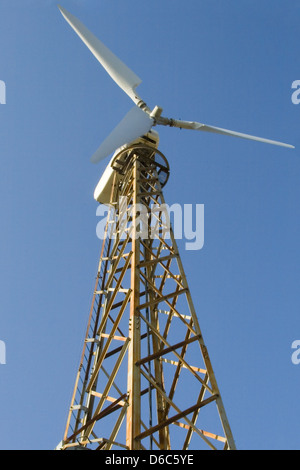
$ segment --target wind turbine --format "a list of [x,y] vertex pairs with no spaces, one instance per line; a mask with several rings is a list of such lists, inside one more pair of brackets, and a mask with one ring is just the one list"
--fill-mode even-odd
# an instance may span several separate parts
[[96,37],[74,16],[59,5],[60,11],[66,20],[90,50],[111,77],[117,84],[131,99],[136,104],[125,116],[113,131],[109,135],[95,152],[91,159],[92,163],[97,163],[105,158],[118,148],[135,140],[150,131],[153,126],[161,125],[186,129],[209,132],[229,136],[242,138],[264,143],[291,148],[295,146],[277,141],[250,135],[197,122],[180,120],[164,117],[162,115],[162,108],[156,105],[152,111],[138,94],[136,89],[142,82],[140,78],[131,70]]
[[[152,111],[135,91],[141,80],[75,17],[59,5],[63,16],[117,84],[132,100],[135,105],[99,147],[91,158],[95,164],[115,152],[95,190],[95,199],[121,212],[121,200],[127,200],[126,212],[131,214],[132,224],[128,231],[108,214],[93,298],[86,335],[63,439],[56,449],[85,449],[106,450],[115,449],[138,450],[142,449],[159,450],[201,448],[235,450],[235,444],[207,349],[205,345],[174,236],[170,230],[170,243],[161,234],[165,226],[161,208],[164,204],[162,189],[168,178],[169,168],[166,159],[158,150],[158,136],[150,129],[159,125],[216,133],[291,148],[289,144],[253,136],[196,122],[184,121],[162,117],[162,108],[155,106]],[[151,240],[138,234],[139,217],[132,207],[145,206],[149,214],[154,204],[160,208],[154,216],[157,231]],[[197,359],[197,366],[190,364]],[[153,139],[147,143],[150,133]]]

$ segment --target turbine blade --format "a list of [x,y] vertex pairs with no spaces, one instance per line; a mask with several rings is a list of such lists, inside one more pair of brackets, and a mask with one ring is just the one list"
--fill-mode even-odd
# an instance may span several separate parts
[[91,158],[92,163],[96,163],[102,160],[123,145],[128,144],[150,131],[154,121],[143,111],[139,108],[135,106],[125,116],[122,120],[103,142]]
[[65,19],[90,50],[111,77],[128,96],[137,104],[141,99],[135,91],[135,88],[141,83],[141,79],[132,71],[116,56],[96,37],[74,16],[62,7],[58,6],[59,9]]
[[242,138],[256,141],[285,147],[290,148],[296,148],[292,145],[281,142],[263,138],[251,135],[229,130],[208,125],[196,122],[183,121],[177,120],[171,120],[171,126],[173,126],[188,129],[203,131],[215,133],[230,136]]

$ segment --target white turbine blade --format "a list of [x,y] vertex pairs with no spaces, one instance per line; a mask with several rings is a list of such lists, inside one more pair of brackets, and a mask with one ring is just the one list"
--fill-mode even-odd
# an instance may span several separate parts
[[70,25],[86,45],[112,78],[135,103],[137,104],[141,99],[135,91],[135,88],[141,83],[141,79],[132,71],[116,56],[96,37],[74,16],[68,12],[63,7],[58,6],[63,16]]
[[92,163],[97,163],[109,155],[123,145],[128,144],[150,131],[154,121],[146,113],[136,106],[131,109],[117,126],[103,142],[91,158]]
[[211,126],[206,125],[202,125],[198,130],[200,130],[225,135],[242,138],[246,139],[260,142],[274,145],[281,146],[289,148],[295,148],[294,146],[281,142],[264,138],[259,137],[250,135],[229,130]]
[[171,126],[179,127],[182,128],[210,132],[230,136],[242,138],[270,144],[281,146],[289,148],[296,148],[292,145],[288,144],[277,141],[272,140],[258,137],[225,129],[203,124],[202,123],[185,121],[175,120],[171,120]]

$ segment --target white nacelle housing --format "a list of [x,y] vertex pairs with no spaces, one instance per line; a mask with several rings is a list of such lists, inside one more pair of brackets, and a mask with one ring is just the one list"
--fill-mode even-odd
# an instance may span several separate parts
[[[155,146],[153,147],[158,148],[159,140],[159,134],[155,131],[151,130],[147,135],[143,136],[136,140],[117,149],[113,155],[97,185],[94,192],[94,199],[100,203],[100,204],[109,205],[111,197],[111,193],[114,175],[115,171],[112,167],[112,164],[117,154],[124,149],[136,144],[141,144]],[[117,172],[117,178],[120,177]]]

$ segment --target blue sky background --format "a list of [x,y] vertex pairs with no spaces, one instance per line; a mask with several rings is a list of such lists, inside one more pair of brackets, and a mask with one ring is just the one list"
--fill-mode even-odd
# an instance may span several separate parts
[[[134,0],[60,0],[62,5],[77,17],[143,79],[138,91],[150,107],[160,105],[168,117],[192,120],[294,144],[294,150],[204,133],[160,127],[160,149],[169,160],[172,172],[164,193],[167,203],[205,204],[205,244],[201,251],[185,251],[185,240],[178,243],[202,329],[238,449],[299,449],[299,403],[300,367],[291,363],[292,341],[300,339],[299,242],[300,220],[300,146],[299,135],[300,107],[291,103],[292,81],[299,80],[300,6],[297,0],[153,0],[149,2]],[[0,234],[0,339],[6,343],[7,363],[0,366],[0,449],[53,449],[62,438],[88,316],[101,245],[96,236],[97,215],[93,192],[107,162],[94,166],[89,159],[101,142],[132,106],[132,102],[112,81],[60,14],[55,0],[0,0],[0,79],[6,82],[6,105],[0,105],[0,204],[2,227]]]

